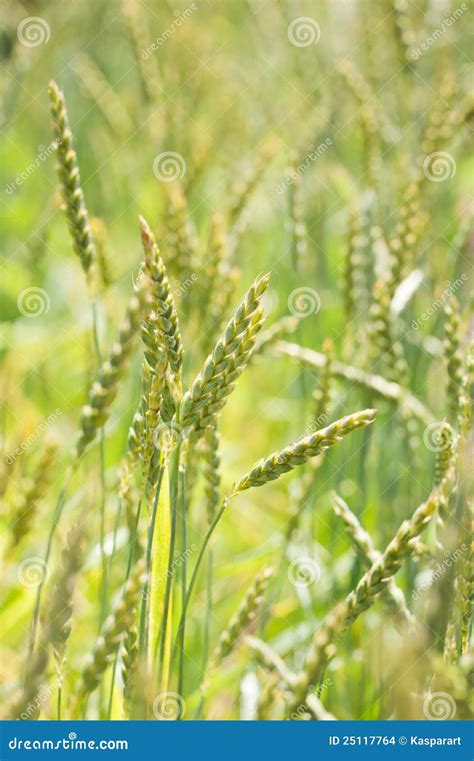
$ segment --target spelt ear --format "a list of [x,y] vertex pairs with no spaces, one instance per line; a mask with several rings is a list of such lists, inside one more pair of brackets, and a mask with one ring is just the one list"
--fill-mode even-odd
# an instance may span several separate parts
[[51,443],[46,446],[32,479],[25,480],[24,488],[20,483],[17,493],[17,499],[13,521],[11,527],[11,547],[16,547],[25,537],[30,532],[37,513],[39,504],[47,492],[51,477],[51,471],[55,463],[58,445],[55,443]]
[[57,148],[57,171],[61,186],[66,215],[75,251],[81,261],[84,272],[88,275],[96,255],[96,251],[88,214],[81,185],[80,175],[76,153],[73,147],[72,133],[70,129],[64,94],[59,88],[56,82],[52,80],[49,86],[49,93],[53,126]]
[[237,611],[220,637],[213,656],[211,668],[218,666],[221,661],[229,655],[234,648],[240,636],[253,620],[263,600],[263,596],[272,576],[273,570],[270,568],[266,568],[256,576],[251,586],[248,590]]
[[169,365],[176,377],[180,376],[184,355],[184,351],[176,308],[174,302],[169,281],[164,263],[160,255],[155,239],[151,230],[144,218],[140,217],[141,234],[145,255],[145,266],[150,278],[152,293],[152,305],[155,315],[154,326],[157,342],[167,348]]
[[62,554],[61,564],[56,577],[56,582],[47,605],[44,622],[36,649],[28,658],[23,685],[13,699],[7,710],[7,718],[16,720],[21,718],[36,719],[40,712],[40,703],[38,697],[49,661],[50,647],[54,657],[58,681],[62,682],[65,651],[71,628],[73,597],[77,577],[82,561],[82,541],[84,533],[84,525],[82,520],[70,530]]
[[[356,516],[342,498],[333,492],[331,496],[334,511],[344,522],[353,543],[363,560],[366,566],[370,566],[381,558],[381,553],[377,551],[370,535],[363,527]],[[407,606],[405,596],[403,592],[398,586],[393,578],[389,579],[385,594],[388,603],[395,613],[400,623],[400,627],[406,628],[406,624],[413,625],[413,617]]]
[[328,662],[335,655],[337,642],[343,632],[366,610],[377,600],[380,593],[386,589],[390,581],[400,568],[405,559],[415,552],[417,545],[416,540],[432,519],[441,502],[452,487],[454,475],[451,471],[442,484],[434,489],[425,501],[416,509],[411,518],[403,522],[383,553],[379,554],[356,586],[343,601],[337,604],[326,617],[321,627],[316,633],[306,656],[303,668],[294,686],[294,693],[288,710],[289,714],[303,704],[311,684],[318,684]]
[[272,454],[256,463],[251,470],[242,477],[233,487],[230,493],[230,497],[247,489],[263,485],[269,481],[275,480],[285,473],[304,463],[310,458],[316,456],[329,447],[337,443],[346,435],[359,428],[369,425],[375,419],[376,409],[367,409],[344,417],[324,428],[300,439],[281,450],[273,452]]
[[78,442],[76,446],[76,458],[80,457],[88,444],[93,441],[99,429],[106,424],[109,414],[109,408],[117,393],[119,380],[123,377],[133,348],[133,339],[139,328],[145,308],[149,302],[149,289],[147,280],[143,280],[135,290],[125,316],[120,326],[118,340],[113,346],[108,359],[99,370],[97,381],[93,383],[89,393],[89,403],[83,407],[81,417],[81,430]]
[[262,297],[267,288],[270,275],[266,274],[257,278],[250,288],[223,332],[213,351],[206,360],[202,370],[195,379],[189,391],[184,395],[180,412],[180,423],[186,427],[191,426],[196,431],[203,432],[211,423],[217,414],[224,406],[238,378],[248,363],[255,347],[257,336],[263,323],[264,313],[261,304]]
[[448,405],[447,416],[450,423],[457,428],[459,427],[462,405],[463,392],[468,381],[464,371],[461,349],[461,316],[459,303],[454,295],[444,309],[444,358],[447,371],[447,377],[446,393]]
[[76,694],[76,712],[82,704],[83,699],[95,690],[100,683],[106,670],[114,656],[118,652],[121,642],[133,626],[135,613],[146,580],[145,565],[144,560],[139,560],[129,579],[125,584],[120,598],[111,614],[105,622],[101,632],[82,672]]

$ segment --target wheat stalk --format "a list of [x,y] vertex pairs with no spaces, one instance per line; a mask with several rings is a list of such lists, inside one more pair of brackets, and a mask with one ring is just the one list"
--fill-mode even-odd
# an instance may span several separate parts
[[[434,421],[433,415],[418,398],[406,391],[397,383],[386,380],[383,376],[366,372],[360,368],[334,361],[332,365],[332,372],[334,376],[373,392],[376,396],[396,404],[425,425]],[[279,341],[275,347],[275,352],[279,355],[288,356],[296,360],[301,361],[311,367],[322,369],[326,363],[326,358],[324,354],[312,350],[295,344]]]
[[83,524],[79,523],[69,532],[53,591],[47,605],[43,624],[36,648],[27,660],[23,685],[14,698],[8,710],[8,717],[12,719],[23,718],[24,714],[29,719],[39,718],[40,706],[37,699],[49,662],[49,649],[52,648],[58,674],[57,687],[60,692],[66,647],[71,630],[72,600],[75,586],[82,559]]

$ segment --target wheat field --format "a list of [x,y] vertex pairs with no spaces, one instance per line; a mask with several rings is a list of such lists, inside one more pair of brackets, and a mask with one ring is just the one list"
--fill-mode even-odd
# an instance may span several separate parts
[[3,719],[281,720],[468,719],[472,716],[472,381],[472,296],[473,218],[468,3],[446,7],[435,0],[314,0],[158,2],[102,0],[92,3],[2,2],[2,182],[0,495],[2,536],[0,699]]

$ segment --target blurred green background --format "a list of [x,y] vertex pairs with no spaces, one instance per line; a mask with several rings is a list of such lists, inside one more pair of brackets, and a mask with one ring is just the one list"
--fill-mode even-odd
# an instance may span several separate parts
[[[2,123],[0,210],[2,233],[0,273],[2,439],[5,456],[32,435],[34,440],[15,464],[1,515],[6,528],[16,505],[12,495],[33,472],[48,438],[59,441],[58,461],[34,528],[14,562],[7,555],[2,668],[5,683],[19,673],[34,596],[15,585],[16,561],[43,553],[48,518],[61,484],[95,364],[90,337],[90,306],[80,263],[73,253],[59,199],[47,89],[53,77],[65,93],[87,207],[106,262],[99,290],[100,343],[105,354],[114,339],[142,258],[137,215],[143,214],[154,230],[173,283],[186,348],[185,375],[190,384],[213,343],[206,309],[212,299],[209,280],[214,260],[210,239],[213,214],[222,214],[235,292],[230,296],[228,317],[258,273],[271,271],[267,325],[294,313],[294,289],[309,289],[310,306],[290,340],[321,352],[325,338],[332,339],[338,359],[384,376],[384,356],[371,354],[368,326],[374,285],[390,254],[388,243],[399,236],[410,183],[418,182],[418,203],[426,224],[413,250],[409,248],[405,274],[419,269],[421,282],[394,324],[408,365],[408,386],[441,421],[446,411],[441,308],[414,330],[412,325],[456,278],[467,277],[456,294],[466,315],[472,254],[470,182],[473,168],[468,142],[472,105],[469,101],[469,12],[464,13],[416,58],[416,51],[448,16],[444,3],[409,0],[400,18],[396,2],[361,0],[187,2],[3,2],[0,34]],[[351,589],[364,571],[328,498],[334,487],[350,504],[381,549],[432,487],[434,455],[423,443],[423,425],[413,430],[417,457],[409,449],[402,422],[388,402],[377,400],[378,418],[370,433],[355,433],[327,453],[299,527],[286,547],[283,538],[291,511],[297,503],[300,471],[241,497],[220,525],[215,544],[216,583],[212,636],[215,641],[257,571],[268,564],[279,569],[264,635],[297,668],[312,633],[329,609]],[[268,351],[250,363],[222,415],[222,476],[225,489],[260,457],[297,438],[312,425],[320,374]],[[386,654],[401,644],[393,628],[384,625],[385,609],[379,602],[343,639],[324,704],[340,718],[389,718],[398,700]],[[82,502],[90,511],[88,558],[68,657],[71,685],[96,635],[99,470],[96,446],[79,472],[67,510],[72,517]],[[140,393],[140,356],[119,391],[106,431],[107,531],[112,532],[116,505],[117,469]],[[239,718],[239,678],[252,667],[244,647],[228,665],[209,717]],[[356,208],[362,220],[362,280],[352,312],[347,310],[346,294],[351,215]],[[369,393],[336,380],[331,391],[330,419],[376,403]],[[205,586],[201,581],[188,631],[190,680],[198,687]],[[301,592],[286,575],[292,558],[315,557],[321,569],[320,581]],[[433,151],[448,152],[456,168],[445,181],[431,181],[422,164]],[[190,542],[200,540],[206,514],[200,481],[190,507]],[[46,308],[33,318],[20,313],[21,294],[32,287],[48,294]],[[178,153],[178,181],[160,178],[161,153]],[[421,567],[411,561],[397,578],[408,598]],[[114,591],[123,581],[120,551],[112,577]],[[37,428],[57,407],[61,412],[44,433]],[[304,163],[295,183],[288,174]],[[299,35],[292,22],[306,18]],[[310,308],[316,292],[320,309]]]

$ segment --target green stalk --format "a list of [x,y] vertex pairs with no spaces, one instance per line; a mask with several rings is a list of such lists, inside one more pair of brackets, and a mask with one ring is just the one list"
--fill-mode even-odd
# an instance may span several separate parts
[[196,562],[187,591],[178,627],[176,640],[174,645],[172,659],[175,657],[177,644],[180,640],[185,623],[187,611],[197,577],[205,552],[213,533],[228,505],[229,501],[229,497],[225,499],[223,504],[214,519],[207,532],[197,558]]
[[[210,549],[208,554],[207,577],[207,600],[205,621],[204,628],[203,656],[202,669],[202,674],[205,675],[208,663],[210,644],[210,630],[213,600],[212,595],[213,569],[213,556],[212,549]],[[204,690],[201,690],[201,695],[195,718],[197,720],[201,719],[205,701]]]
[[[107,559],[105,549],[105,495],[106,491],[105,480],[105,433],[102,426],[99,433],[100,467],[100,531],[99,529],[102,575],[102,579],[100,599],[100,609],[99,632],[105,617],[106,602],[107,582]],[[97,301],[93,298],[91,302],[92,320],[92,334],[98,369],[102,367],[102,357],[100,348],[97,309]]]
[[207,603],[204,636],[203,670],[204,674],[206,669],[209,655],[210,643],[210,630],[212,614],[213,598],[212,588],[213,582],[213,553],[211,548],[208,554],[207,583]]
[[[133,533],[131,541],[128,559],[125,579],[124,584],[128,581],[131,571],[138,533],[139,522],[143,500],[143,488],[139,500]],[[111,688],[109,696],[109,700],[107,714],[109,721],[110,719],[112,710],[113,694],[118,657],[118,653],[116,653],[112,667]]]
[[153,545],[153,541],[158,505],[164,473],[164,464],[160,464],[158,471],[156,488],[148,534],[146,557],[146,568],[147,578],[142,599],[139,630],[139,652],[142,656],[146,652],[148,645],[148,635],[147,618],[149,606],[148,603],[149,577],[151,569],[151,565]]
[[[179,465],[179,492],[181,513],[182,557],[181,576],[182,609],[183,611],[186,598],[187,576],[187,527],[186,504],[186,448],[184,445],[183,450],[183,456]],[[184,659],[185,633],[186,617],[183,623],[180,644],[180,652],[178,678],[178,694],[184,697],[183,689],[184,687]]]
[[[65,481],[57,500],[54,512],[51,527],[48,536],[46,549],[43,561],[47,567],[51,553],[54,536],[66,502],[67,490],[73,475],[78,465],[78,461],[74,461],[70,467],[69,471],[66,476]],[[44,586],[46,575],[44,574],[38,586],[36,594],[35,605],[33,614],[30,638],[28,649],[28,659],[32,656],[35,646],[38,626],[42,592]]]
[[173,572],[173,566],[176,537],[176,530],[178,506],[177,502],[178,492],[179,462],[180,457],[181,443],[178,443],[172,457],[172,467],[170,467],[170,489],[171,521],[171,529],[167,576],[160,639],[159,666],[159,676],[161,684],[167,683],[167,677],[163,672],[165,655],[166,637],[170,604]]

